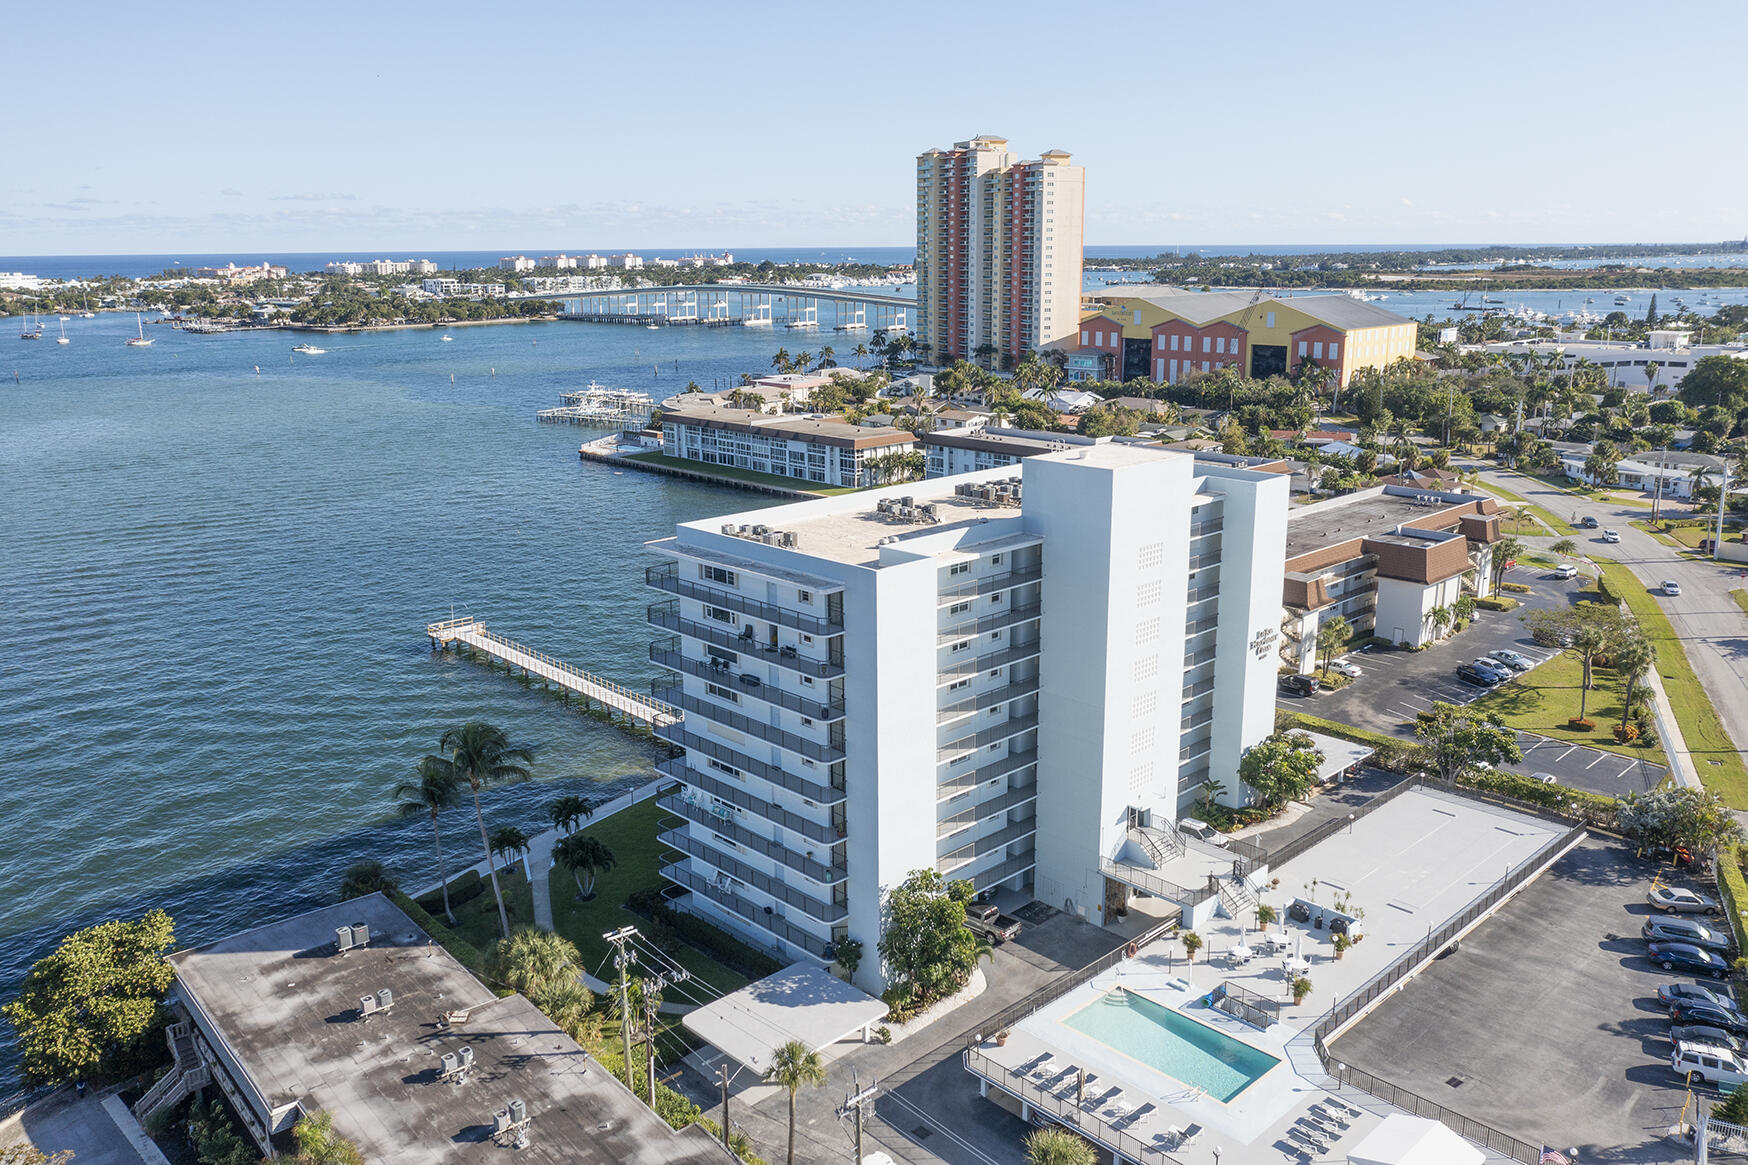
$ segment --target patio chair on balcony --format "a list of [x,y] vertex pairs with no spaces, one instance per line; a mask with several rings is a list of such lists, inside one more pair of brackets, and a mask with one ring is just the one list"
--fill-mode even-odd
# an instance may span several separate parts
[[1011,1074],[1024,1077],[1034,1072],[1045,1068],[1054,1058],[1053,1054],[1048,1052],[1042,1052],[1022,1064],[1010,1069]]
[[1130,1109],[1116,1117],[1112,1123],[1114,1127],[1125,1129],[1132,1126],[1157,1110],[1156,1105],[1149,1101],[1137,1108]]
[[1193,1144],[1203,1131],[1202,1126],[1193,1122],[1182,1130],[1181,1137],[1177,1147],[1186,1148]]

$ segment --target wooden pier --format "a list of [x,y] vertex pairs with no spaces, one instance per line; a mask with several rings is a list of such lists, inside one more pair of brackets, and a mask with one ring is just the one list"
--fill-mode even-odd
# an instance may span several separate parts
[[587,672],[487,630],[483,623],[471,615],[428,624],[427,633],[434,647],[447,647],[454,642],[485,655],[509,667],[558,685],[613,713],[620,713],[627,719],[654,727],[670,725],[683,718],[683,713],[673,706]]

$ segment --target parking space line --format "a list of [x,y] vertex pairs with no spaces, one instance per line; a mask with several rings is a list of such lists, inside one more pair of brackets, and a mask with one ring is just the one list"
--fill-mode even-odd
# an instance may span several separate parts
[[1565,751],[1561,753],[1560,757],[1555,758],[1556,762],[1564,760],[1571,752],[1576,751],[1577,746],[1568,746]]
[[1587,770],[1604,760],[1609,758],[1610,754],[1598,751],[1595,759],[1585,766]]

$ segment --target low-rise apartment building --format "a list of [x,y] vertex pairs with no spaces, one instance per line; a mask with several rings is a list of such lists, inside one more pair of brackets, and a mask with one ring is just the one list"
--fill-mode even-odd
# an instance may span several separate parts
[[1084,372],[1097,359],[1118,379],[1142,378],[1174,384],[1193,372],[1211,372],[1230,367],[1255,378],[1294,374],[1303,361],[1311,360],[1332,371],[1343,387],[1360,368],[1381,368],[1415,353],[1418,333],[1414,321],[1349,295],[1334,293],[1285,297],[1250,291],[1194,293],[1172,288],[1142,292],[1107,287],[1084,295],[1076,368]]
[[1018,470],[999,469],[687,523],[649,547],[671,561],[649,569],[650,622],[665,634],[650,655],[676,677],[657,693],[685,713],[657,734],[686,752],[658,767],[679,785],[662,803],[682,821],[661,839],[678,855],[662,872],[685,893],[675,903],[788,958],[826,962],[836,941],[855,937],[869,950],[855,979],[875,992],[886,980],[874,951],[885,892],[919,868],[987,887],[1011,887],[1098,922],[1112,888],[1103,872],[1136,824],[1173,821],[1215,775],[1235,803],[1246,796],[1233,777],[1242,751],[1272,731],[1287,477],[1199,463],[1186,454],[1109,442],[1028,458]]
[[686,405],[664,412],[662,420],[663,450],[668,456],[710,465],[744,469],[832,487],[860,487],[873,484],[877,473],[867,464],[872,458],[915,450],[918,438],[910,431],[889,427],[863,427],[820,416],[767,416],[758,411],[703,405]]
[[500,297],[506,294],[506,285],[502,283],[470,283],[446,277],[442,278],[422,280],[421,288],[428,294],[440,297],[463,297],[467,298]]
[[1658,399],[1674,396],[1684,378],[1699,360],[1709,356],[1724,356],[1734,359],[1748,359],[1748,344],[1689,344],[1690,333],[1670,330],[1652,333],[1647,343],[1578,340],[1566,341],[1510,341],[1471,346],[1473,350],[1519,355],[1529,353],[1544,357],[1558,353],[1562,368],[1569,373],[1581,361],[1604,370],[1609,386],[1652,392]]
[[228,263],[223,267],[197,267],[194,272],[195,278],[208,279],[215,279],[228,283],[245,283],[263,279],[284,279],[288,273],[287,268],[264,261],[262,264],[239,267],[233,263]]
[[1316,632],[1323,621],[1340,615],[1356,633],[1376,635],[1396,644],[1417,647],[1432,641],[1441,630],[1431,613],[1438,608],[1450,608],[1466,589],[1481,598],[1491,594],[1492,545],[1501,538],[1499,506],[1490,498],[1386,484],[1295,508],[1287,517],[1280,656],[1306,673],[1316,667]]

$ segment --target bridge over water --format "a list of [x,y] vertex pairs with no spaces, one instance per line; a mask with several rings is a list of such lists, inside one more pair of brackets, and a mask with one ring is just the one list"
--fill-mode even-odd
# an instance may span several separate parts
[[543,295],[538,297],[560,302],[562,317],[578,320],[645,325],[739,326],[802,329],[827,328],[839,331],[907,331],[914,325],[917,302],[911,297],[854,290],[755,284],[701,284]]

